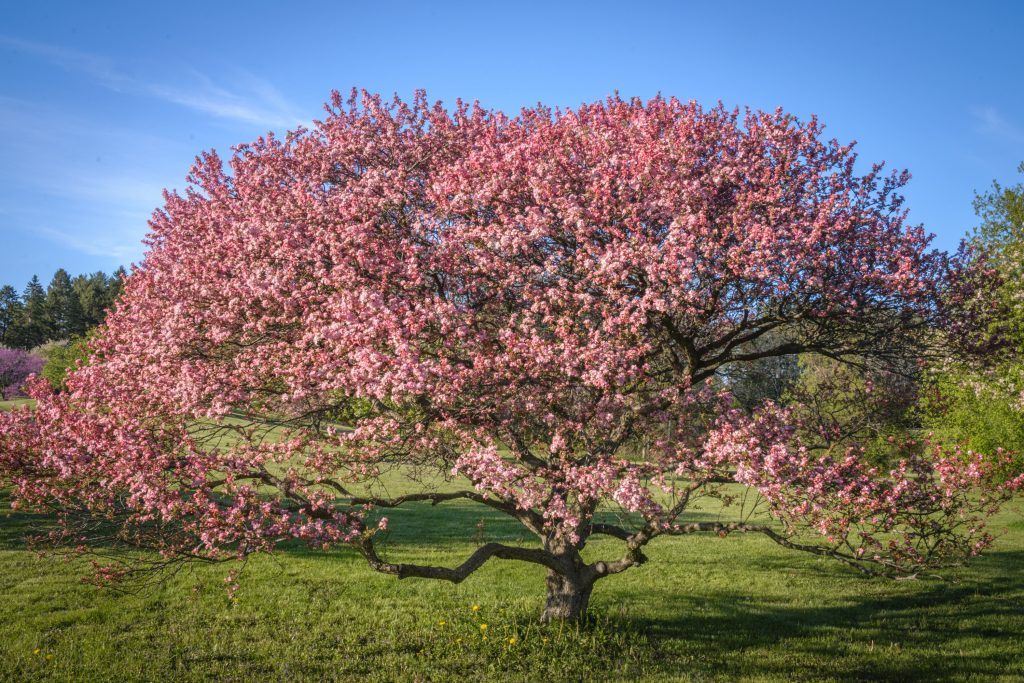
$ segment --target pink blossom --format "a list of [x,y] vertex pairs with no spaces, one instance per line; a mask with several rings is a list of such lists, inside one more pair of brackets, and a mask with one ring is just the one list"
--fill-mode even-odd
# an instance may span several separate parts
[[[946,255],[931,251],[923,229],[907,225],[898,190],[906,174],[855,173],[853,148],[823,138],[818,121],[800,122],[784,112],[729,111],[660,97],[646,102],[614,98],[562,112],[537,106],[513,118],[460,102],[452,112],[418,94],[411,104],[355,93],[347,103],[335,94],[324,121],[281,138],[271,134],[236,149],[227,164],[213,151],[198,158],[185,193],[169,193],[152,219],[145,261],[130,274],[122,300],[92,343],[92,362],[70,374],[67,393],[53,394],[42,381],[29,383],[38,408],[0,415],[0,472],[16,487],[16,505],[65,509],[63,534],[83,544],[75,515],[107,516],[128,536],[170,557],[224,559],[269,550],[290,537],[322,549],[351,542],[379,569],[404,576],[419,570],[379,559],[364,520],[372,507],[466,498],[513,516],[538,538],[546,558],[579,553],[600,506],[615,506],[637,517],[623,561],[599,564],[603,573],[640,563],[639,548],[656,536],[685,530],[680,517],[698,495],[722,495],[721,482],[733,481],[759,493],[780,525],[780,539],[810,528],[834,555],[915,567],[939,554],[974,553],[989,543],[971,488],[1002,496],[983,460],[923,445],[885,473],[868,465],[858,449],[821,455],[798,441],[790,412],[772,405],[752,416],[737,411],[715,378],[722,367],[764,356],[820,351],[849,353],[851,340],[871,339],[857,354],[893,354],[920,338],[922,322],[934,322],[947,271]],[[418,482],[457,479],[460,491],[446,498],[431,488],[395,500],[372,494],[388,470]],[[923,519],[938,520],[942,533],[930,531]]]

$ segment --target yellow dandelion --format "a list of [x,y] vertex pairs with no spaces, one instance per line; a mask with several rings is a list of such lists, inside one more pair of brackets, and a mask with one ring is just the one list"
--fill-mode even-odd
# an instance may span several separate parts
[[515,637],[510,637],[508,640],[509,645],[515,645],[517,641],[517,638]]
[[542,642],[545,643],[549,642],[549,638],[545,636],[546,637],[542,637]]
[[481,623],[480,626],[481,631],[486,631],[488,628],[488,624],[486,623]]
[[39,655],[41,651],[39,648],[37,648],[33,651],[33,655]]
[[488,639],[488,638],[485,634],[482,638],[483,641],[487,641]]
[[455,642],[457,643],[461,643],[463,639],[460,637],[458,637]]
[[446,621],[444,620],[439,620],[438,623],[439,626],[444,626],[446,623]]
[[46,657],[47,660],[53,660],[54,656],[53,654],[48,654]]
[[476,612],[480,610],[480,606],[477,604],[473,604],[471,610],[472,608],[472,611]]

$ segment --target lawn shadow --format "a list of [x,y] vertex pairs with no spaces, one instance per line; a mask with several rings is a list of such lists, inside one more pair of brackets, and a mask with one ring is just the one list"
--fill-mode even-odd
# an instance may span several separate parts
[[12,510],[10,506],[11,500],[9,491],[0,489],[0,550],[26,549],[28,536],[52,529],[55,523],[52,517],[45,515],[25,512],[18,510]]
[[[847,681],[884,680],[902,681],[981,680],[1024,675],[1020,645],[1024,637],[1024,551],[992,552],[974,564],[970,577],[957,584],[939,581],[917,582],[910,593],[903,584],[891,594],[867,589],[862,597],[838,597],[834,606],[780,606],[743,591],[715,591],[695,596],[655,588],[646,598],[660,605],[659,611],[676,614],[668,619],[625,615],[618,618],[619,627],[646,634],[661,660],[663,673],[697,678],[759,676],[791,680],[828,679]],[[857,577],[848,580],[874,587],[880,580]]]

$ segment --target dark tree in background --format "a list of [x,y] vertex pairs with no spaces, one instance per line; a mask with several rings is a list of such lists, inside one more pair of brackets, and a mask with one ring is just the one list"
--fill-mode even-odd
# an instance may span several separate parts
[[90,329],[102,323],[108,310],[120,295],[125,270],[120,268],[108,277],[102,270],[89,275],[80,275],[73,279],[73,287],[78,297],[82,311],[83,323],[86,329]]
[[44,290],[37,275],[33,277],[20,297],[13,285],[0,286],[0,346],[24,349],[31,349],[55,340],[63,342],[83,337],[90,330],[102,324],[108,310],[120,296],[125,270],[120,268],[109,276],[102,271],[73,277],[64,269],[59,269],[53,276],[48,287]]
[[0,288],[0,341],[6,342],[8,338],[8,332],[13,326],[15,321],[20,314],[21,302],[16,290],[11,285],[5,285]]
[[37,276],[33,276],[26,287],[22,297],[22,305],[10,331],[10,345],[17,348],[29,349],[44,343],[53,338],[53,326],[52,319],[48,311],[46,294]]
[[73,287],[72,280],[68,273],[62,268],[55,273],[47,290],[46,302],[52,321],[54,339],[67,339],[84,334],[86,329],[82,306],[78,295]]

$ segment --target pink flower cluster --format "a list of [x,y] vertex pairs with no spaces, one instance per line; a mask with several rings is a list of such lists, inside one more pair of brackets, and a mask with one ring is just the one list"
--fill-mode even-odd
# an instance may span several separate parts
[[947,454],[942,446],[927,440],[918,442],[911,440],[896,446],[900,456],[886,472],[866,462],[861,449],[847,446],[839,455],[814,453],[793,437],[789,411],[771,404],[750,419],[735,412],[722,416],[708,439],[707,449],[732,466],[735,480],[755,489],[767,500],[770,513],[783,521],[788,529],[810,528],[820,533],[832,545],[860,558],[867,553],[872,559],[903,568],[924,567],[947,559],[970,557],[991,544],[993,537],[985,531],[985,520],[1010,495],[1021,488],[1024,478],[1006,481],[1002,467],[1012,462],[1010,458],[986,458],[976,453],[957,450]]

